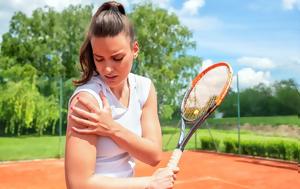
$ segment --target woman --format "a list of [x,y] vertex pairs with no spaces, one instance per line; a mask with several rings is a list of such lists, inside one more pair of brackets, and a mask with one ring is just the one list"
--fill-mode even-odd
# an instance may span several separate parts
[[125,14],[124,6],[116,2],[112,1],[105,3],[100,7],[92,18],[88,33],[80,49],[80,60],[83,76],[74,83],[78,86],[70,100],[69,105],[65,160],[66,183],[68,188],[153,188],[172,188],[177,170],[170,170],[166,168],[158,169],[151,177],[134,177],[134,158],[153,166],[157,165],[161,159],[161,136],[160,125],[157,113],[157,102],[155,89],[150,79],[130,73],[134,58],[138,56],[139,47],[134,35],[133,27]]

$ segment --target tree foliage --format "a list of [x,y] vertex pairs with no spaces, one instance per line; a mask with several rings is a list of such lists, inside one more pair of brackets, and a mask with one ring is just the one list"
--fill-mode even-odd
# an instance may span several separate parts
[[56,82],[55,78],[63,77],[66,78],[77,77],[79,74],[76,64],[78,63],[78,54],[80,45],[83,40],[85,30],[91,16],[92,6],[71,6],[61,12],[58,12],[49,7],[34,10],[31,17],[26,16],[23,12],[18,12],[11,18],[9,31],[3,35],[3,40],[1,46],[1,56],[6,57],[10,57],[13,61],[7,62],[3,65],[3,69],[7,69],[15,65],[32,65],[37,71],[37,84],[42,94],[48,96],[52,94],[57,95],[57,90],[52,82]]
[[[287,115],[295,115],[300,113],[300,94],[297,87],[297,84],[294,80],[290,79],[288,80],[284,80],[277,82],[270,86],[267,86],[263,84],[260,84],[251,88],[247,88],[240,92],[240,113],[242,117],[247,116],[264,116]],[[225,117],[232,117],[237,116],[237,92],[233,91],[230,91],[225,100],[219,109],[219,110],[223,112]]]
[[[45,97],[41,95],[36,86],[36,70],[30,65],[26,65],[22,67],[18,65],[12,68],[12,69],[0,72],[0,75],[4,78],[5,84],[1,85],[0,102],[0,118],[2,127],[0,132],[3,134],[14,134],[19,135],[34,132],[42,135],[44,131],[48,128],[52,129],[52,134],[54,134],[55,125],[57,120],[59,116],[59,109],[57,105],[57,100],[53,96]],[[10,80],[5,79],[10,77]],[[20,81],[20,75],[22,79]]]
[[[57,129],[59,116],[59,95],[58,80],[63,77],[64,83],[64,113],[66,113],[68,99],[73,91],[72,80],[79,76],[78,62],[79,48],[83,40],[87,27],[92,15],[92,6],[70,6],[60,13],[49,7],[34,10],[30,17],[21,12],[16,12],[11,19],[9,31],[3,35],[0,51],[0,134],[16,134],[37,133],[41,135],[45,132],[54,134]],[[135,27],[140,48],[136,73],[150,77],[155,84],[158,96],[159,112],[161,118],[172,118],[178,109],[184,92],[188,83],[196,74],[201,64],[201,59],[195,56],[191,56],[187,52],[195,47],[195,43],[192,39],[192,34],[187,27],[183,26],[175,14],[149,4],[135,5],[129,15]],[[269,87],[261,84],[253,88],[247,89],[241,92],[241,116],[264,115],[286,115],[299,113],[300,98],[296,82],[292,80],[280,81]],[[236,116],[236,92],[231,90],[225,101],[219,110],[226,116]]]
[[[56,11],[50,7],[40,8],[33,11],[30,17],[21,12],[16,12],[11,19],[9,31],[2,36],[1,50],[0,79],[2,93],[1,98],[1,110],[5,109],[1,114],[0,121],[5,127],[5,133],[21,134],[29,129],[35,128],[38,133],[42,134],[45,129],[51,127],[49,125],[57,123],[57,112],[53,108],[58,108],[59,91],[57,81],[63,76],[65,82],[64,89],[64,107],[67,107],[68,98],[73,90],[71,83],[72,79],[79,76],[79,70],[77,66],[79,47],[83,40],[87,26],[92,15],[92,6],[71,6],[61,12]],[[189,77],[195,73],[193,66],[200,62],[199,58],[185,55],[187,50],[195,47],[195,43],[191,40],[191,32],[185,27],[181,25],[175,14],[170,14],[165,10],[155,7],[150,4],[136,5],[130,15],[137,30],[137,35],[141,51],[139,58],[140,62],[137,72],[152,78],[157,88],[160,114],[166,118],[171,118],[179,102],[178,96],[182,95],[182,90],[177,90],[185,87]],[[52,116],[43,110],[51,110]],[[53,132],[56,127],[52,126]]]
[[0,122],[2,127],[0,132],[14,134],[23,134],[27,132],[35,132],[41,134],[46,130],[50,129],[49,133],[54,133],[56,124],[59,118],[58,113],[59,109],[58,102],[59,96],[58,81],[61,77],[65,79],[64,92],[64,107],[67,107],[67,99],[74,88],[69,84],[73,77],[79,76],[79,71],[77,68],[79,47],[84,37],[84,33],[91,17],[92,13],[92,6],[71,6],[61,12],[58,12],[49,7],[42,8],[34,10],[31,16],[27,16],[21,12],[16,12],[11,19],[9,31],[2,36],[0,56],[0,79],[1,97],[0,95],[1,111]]
[[195,47],[195,43],[192,39],[192,34],[186,27],[181,24],[177,16],[173,13],[169,13],[165,10],[154,6],[151,4],[142,4],[134,7],[133,12],[129,15],[135,27],[140,49],[136,72],[142,75],[145,75],[151,78],[155,85],[157,90],[158,97],[159,111],[162,118],[171,118],[176,109],[179,107],[179,103],[182,96],[183,89],[191,79],[198,72],[194,67],[201,64],[201,61],[198,57],[187,55],[187,51]]

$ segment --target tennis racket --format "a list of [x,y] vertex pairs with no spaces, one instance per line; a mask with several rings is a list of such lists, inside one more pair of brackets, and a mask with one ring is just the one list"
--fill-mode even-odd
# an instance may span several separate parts
[[[232,79],[232,70],[229,64],[224,62],[220,62],[212,65],[207,68],[197,75],[193,80],[189,88],[185,93],[181,106],[181,128],[179,140],[177,146],[172,155],[168,163],[168,167],[172,169],[177,166],[185,147],[189,140],[195,132],[205,120],[222,102],[228,91],[230,87]],[[190,126],[190,130],[185,134],[186,125]]]

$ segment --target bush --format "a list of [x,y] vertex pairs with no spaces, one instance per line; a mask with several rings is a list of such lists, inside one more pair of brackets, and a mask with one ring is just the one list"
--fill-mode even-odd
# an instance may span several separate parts
[[219,139],[214,139],[213,141],[210,137],[206,136],[208,137],[201,137],[201,149],[210,150],[216,150],[216,148],[219,149],[220,144],[221,144]]
[[224,148],[226,149],[224,149],[226,153],[238,153],[238,141],[236,139],[230,138],[226,138],[223,140]]
[[[245,138],[240,141],[241,149],[241,154],[255,156],[274,158],[286,160],[299,161],[300,155],[299,151],[300,147],[299,142],[292,140],[272,138],[251,137],[252,136],[246,139]],[[231,137],[227,137],[223,138],[219,138],[215,139],[218,148],[220,152],[233,153],[238,154],[238,147],[239,147],[237,139]],[[208,136],[202,136],[200,140],[201,140],[201,149],[206,150],[215,150],[215,145],[212,139]]]

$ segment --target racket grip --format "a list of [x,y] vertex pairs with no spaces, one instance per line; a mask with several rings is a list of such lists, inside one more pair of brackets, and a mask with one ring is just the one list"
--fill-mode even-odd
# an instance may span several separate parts
[[182,154],[182,151],[179,149],[175,149],[173,152],[171,157],[168,163],[167,167],[171,169],[172,169],[176,168],[178,164]]

